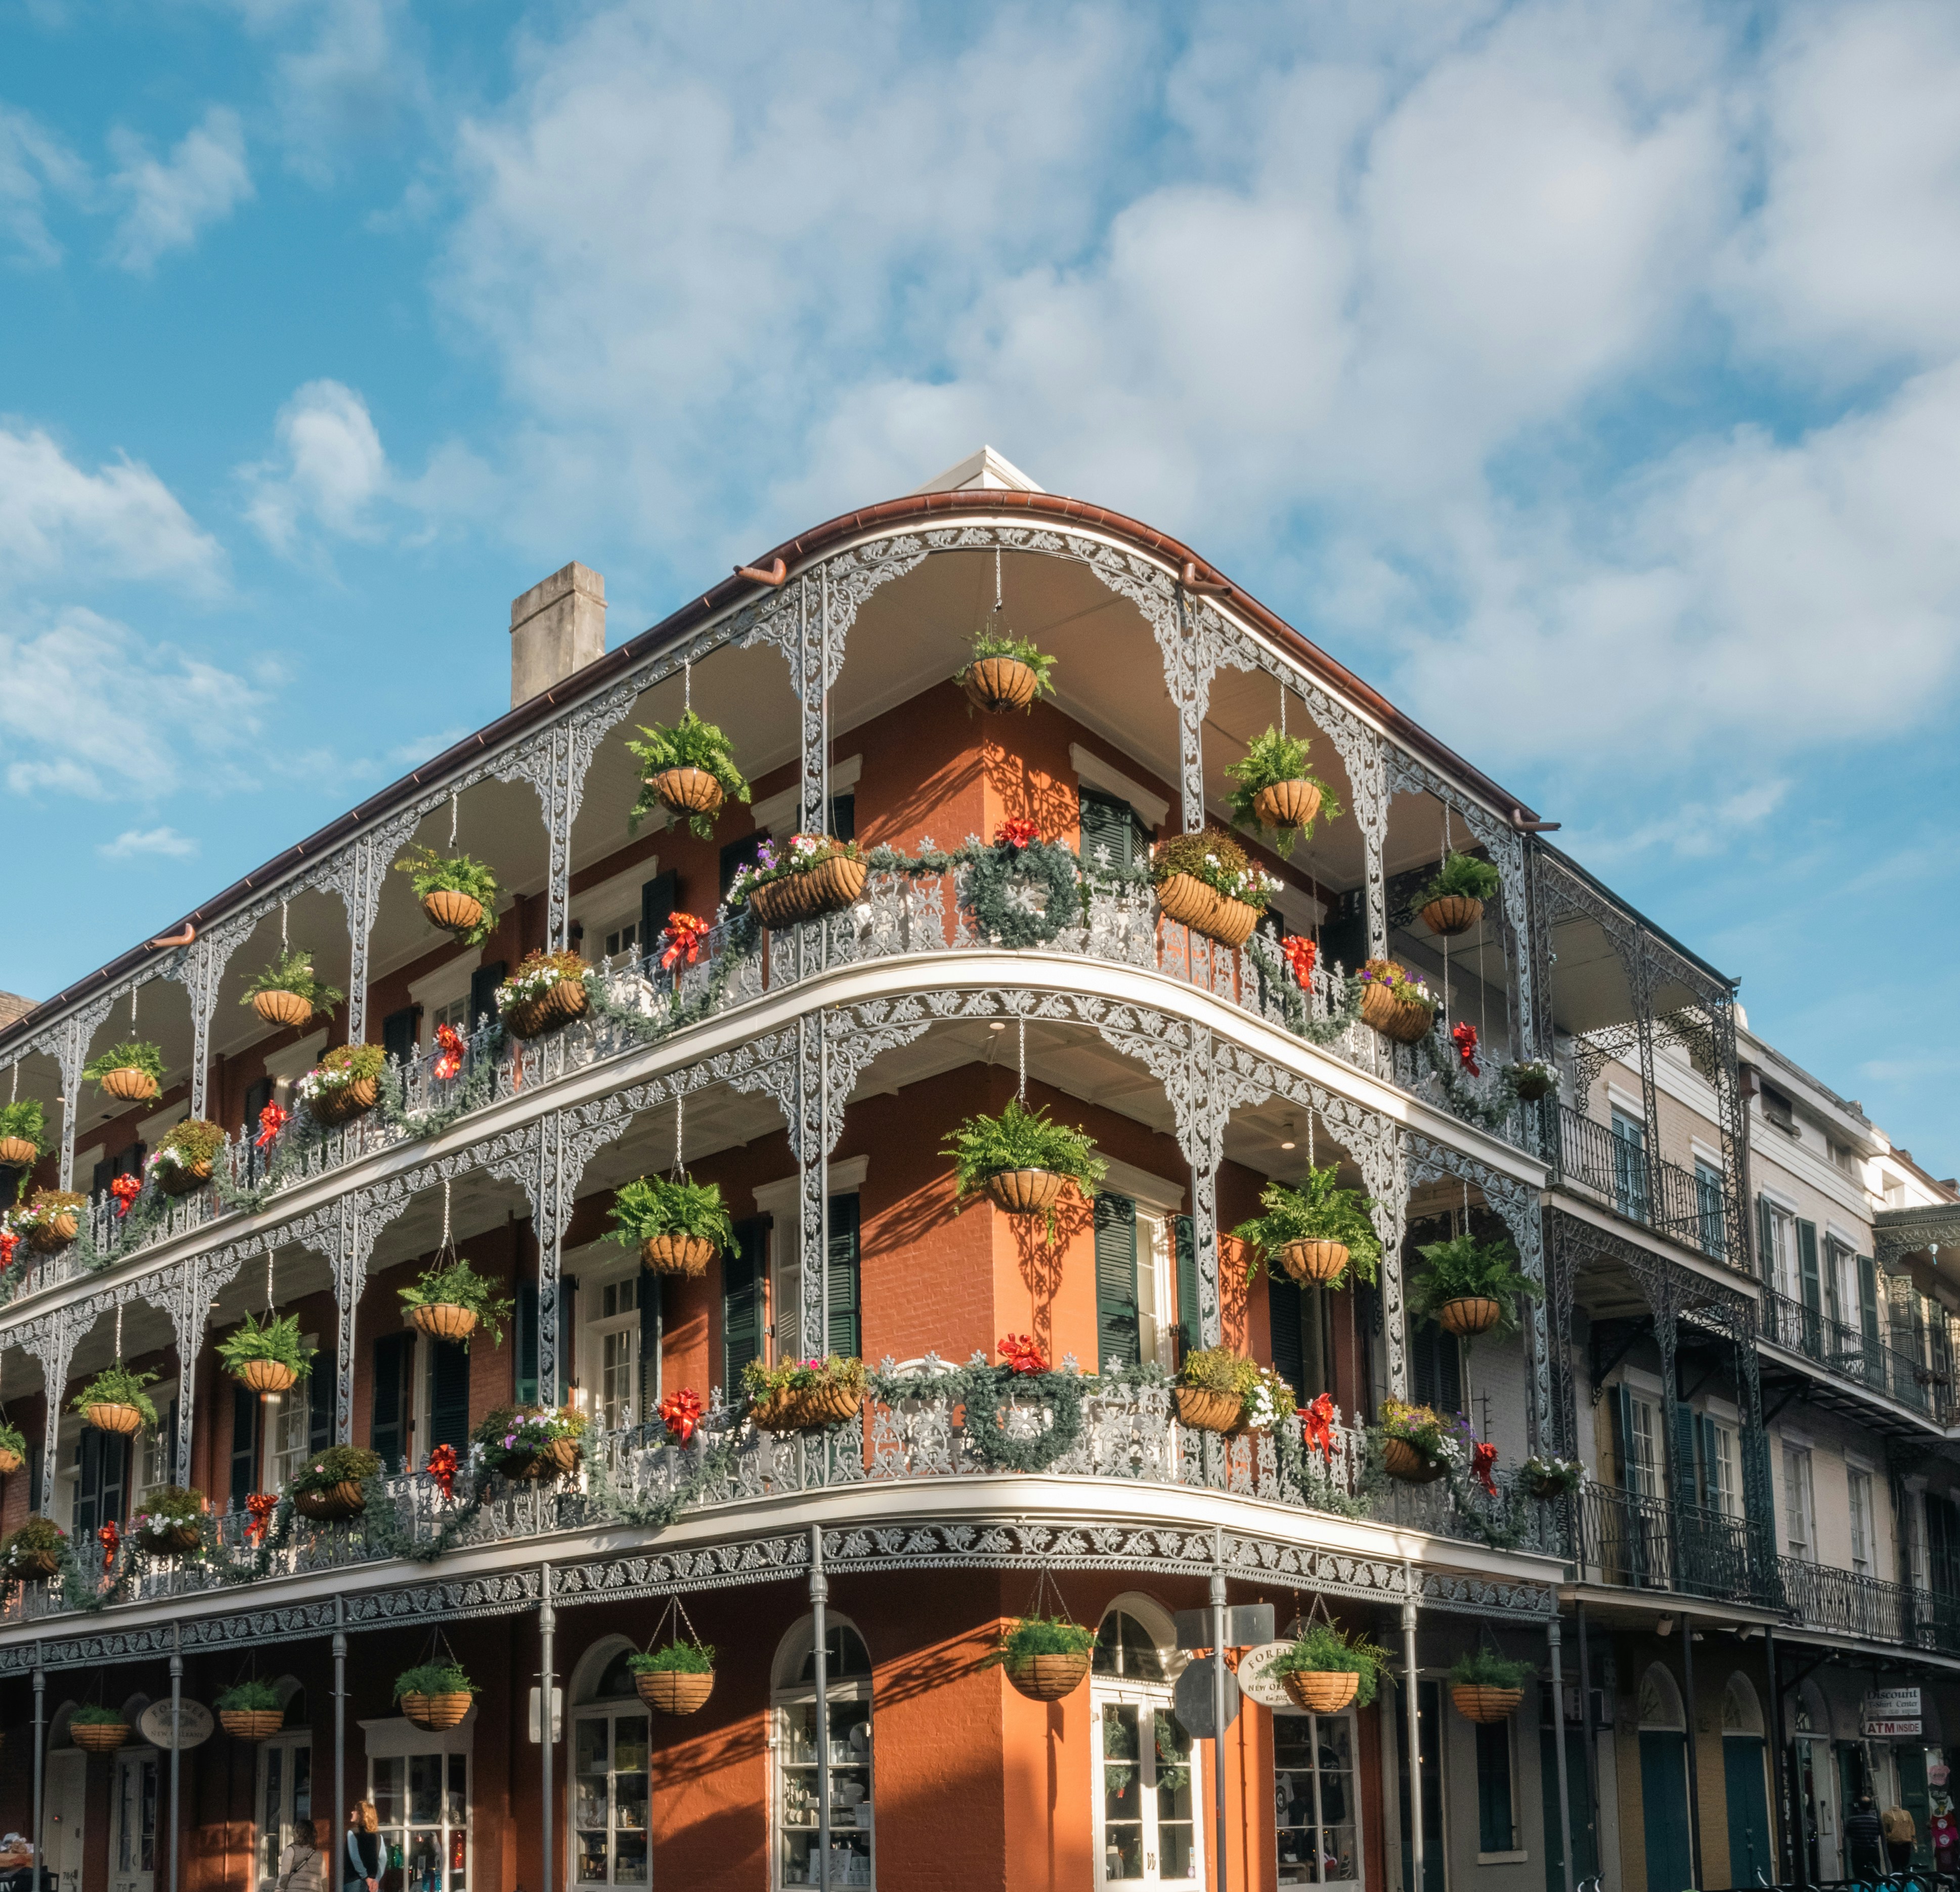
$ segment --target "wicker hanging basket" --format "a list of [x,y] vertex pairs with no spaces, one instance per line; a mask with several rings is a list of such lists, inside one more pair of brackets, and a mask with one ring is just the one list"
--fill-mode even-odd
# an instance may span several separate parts
[[1036,1702],[1051,1702],[1064,1699],[1075,1691],[1090,1674],[1093,1652],[1040,1653],[1004,1666],[1010,1684],[1022,1696]]
[[807,871],[790,874],[753,888],[747,902],[764,926],[774,930],[846,909],[861,897],[867,870],[865,862],[842,855],[833,855]]
[[1277,830],[1304,827],[1317,817],[1323,799],[1319,785],[1306,780],[1291,780],[1271,784],[1258,792],[1253,798],[1254,813],[1265,826]]
[[39,1153],[35,1144],[31,1139],[15,1136],[0,1137],[0,1165],[21,1167],[32,1167],[38,1161]]
[[1465,895],[1448,895],[1431,901],[1421,909],[1420,916],[1431,933],[1444,937],[1456,937],[1475,928],[1483,917],[1484,903],[1479,898]]
[[141,1431],[143,1422],[142,1413],[135,1406],[117,1402],[91,1403],[82,1409],[84,1424],[116,1435],[132,1435]]
[[9,1553],[8,1566],[11,1575],[23,1580],[49,1580],[56,1575],[59,1567],[59,1553],[52,1548],[16,1549]]
[[751,1418],[759,1429],[785,1432],[826,1429],[854,1419],[861,1408],[862,1394],[854,1389],[838,1386],[826,1386],[798,1390],[786,1390],[768,1396],[752,1408]]
[[27,1246],[36,1253],[45,1255],[58,1253],[75,1240],[78,1233],[78,1214],[75,1211],[67,1211],[30,1226],[25,1233]]
[[676,815],[705,814],[711,817],[719,813],[724,804],[724,792],[714,776],[706,770],[688,766],[666,769],[644,779],[663,807]]
[[712,1670],[705,1672],[667,1670],[635,1673],[635,1686],[641,1699],[658,1712],[682,1716],[698,1712],[710,1699],[716,1678]]
[[107,1072],[100,1081],[100,1089],[111,1097],[128,1103],[151,1100],[160,1094],[158,1082],[146,1072],[132,1067],[122,1067]]
[[322,1091],[307,1100],[307,1110],[317,1120],[329,1125],[339,1125],[353,1120],[374,1108],[378,1100],[378,1078],[358,1078],[346,1084]]
[[234,1376],[238,1383],[251,1391],[263,1395],[280,1395],[295,1385],[298,1375],[294,1368],[283,1362],[272,1359],[256,1359],[246,1362]]
[[418,1331],[433,1338],[455,1342],[466,1341],[474,1333],[479,1318],[473,1310],[453,1304],[437,1303],[417,1306],[409,1311],[408,1322]]
[[1039,677],[1032,667],[1012,658],[995,657],[975,659],[963,674],[963,686],[970,701],[978,709],[993,713],[1029,710],[1039,691]]
[[1278,1253],[1284,1272],[1294,1282],[1307,1285],[1325,1285],[1338,1280],[1349,1264],[1350,1252],[1345,1244],[1325,1240],[1304,1240],[1286,1244]]
[[188,1555],[197,1551],[202,1544],[202,1532],[196,1524],[186,1521],[174,1521],[151,1527],[146,1533],[150,1548],[158,1553]]
[[1519,1075],[1515,1080],[1516,1092],[1521,1101],[1535,1104],[1551,1094],[1557,1089],[1557,1076],[1550,1071],[1538,1071]]
[[641,1247],[643,1266],[654,1273],[687,1278],[702,1277],[717,1252],[715,1244],[706,1238],[670,1232],[645,1240]]
[[562,979],[535,997],[522,1002],[503,1014],[503,1021],[516,1037],[523,1040],[534,1040],[565,1027],[585,1014],[589,1007],[589,995],[583,979]]
[[568,1436],[551,1440],[535,1454],[520,1456],[514,1454],[504,1460],[502,1468],[504,1476],[516,1480],[542,1482],[575,1473],[579,1462],[581,1448],[578,1438]]
[[1397,1042],[1414,1043],[1426,1036],[1434,1025],[1433,1009],[1421,1003],[1398,1000],[1386,984],[1372,979],[1363,987],[1360,1013],[1363,1021],[1378,1033]]
[[1429,1457],[1407,1440],[1391,1437],[1384,1441],[1384,1468],[1389,1476],[1398,1482],[1418,1485],[1431,1483],[1444,1476],[1448,1468],[1442,1460]]
[[1003,1211],[1017,1215],[1047,1215],[1059,1201],[1066,1180],[1058,1174],[1036,1168],[1022,1168],[997,1172],[987,1178],[983,1187],[990,1199]]
[[311,1002],[297,992],[270,989],[253,994],[252,1007],[262,1021],[275,1027],[298,1028],[307,1024],[314,1014]]
[[292,1500],[295,1511],[313,1521],[333,1521],[360,1515],[364,1511],[365,1495],[361,1483],[345,1479],[331,1486],[295,1494]]
[[218,1712],[220,1725],[228,1734],[237,1738],[256,1742],[279,1733],[285,1722],[282,1710],[222,1709]]
[[1318,1715],[1335,1714],[1346,1708],[1356,1696],[1360,1677],[1357,1671],[1288,1671],[1281,1677],[1289,1698],[1299,1707]]
[[1158,883],[1155,890],[1163,916],[1233,950],[1243,945],[1258,924],[1258,910],[1244,903],[1223,896],[1192,876],[1177,873]]
[[1501,1320],[1503,1310],[1499,1300],[1487,1296],[1462,1296],[1445,1301],[1437,1311],[1435,1316],[1437,1324],[1452,1334],[1466,1338],[1478,1336],[1495,1327]]
[[21,1470],[24,1462],[21,1455],[7,1448],[0,1447],[0,1476],[10,1475]]
[[110,1753],[120,1748],[127,1741],[130,1731],[127,1723],[119,1721],[113,1722],[92,1722],[77,1725],[71,1722],[69,1732],[73,1744],[91,1753]]
[[1230,1432],[1240,1423],[1243,1413],[1243,1401],[1236,1395],[1217,1393],[1203,1387],[1178,1385],[1172,1389],[1178,1419],[1182,1425],[1195,1429],[1222,1434]]
[[213,1172],[212,1158],[187,1164],[169,1162],[154,1164],[151,1171],[161,1191],[167,1196],[180,1198],[189,1196],[210,1183]]
[[480,925],[485,916],[482,904],[473,897],[452,889],[435,890],[422,898],[422,906],[426,916],[437,927],[459,934],[473,930]]
[[1456,1684],[1450,1689],[1452,1700],[1457,1710],[1472,1722],[1488,1725],[1504,1722],[1521,1705],[1523,1697],[1522,1690],[1478,1684]]
[[431,1731],[443,1731],[457,1726],[467,1715],[474,1697],[469,1691],[431,1695],[411,1693],[402,1695],[399,1699],[403,1715],[415,1726]]

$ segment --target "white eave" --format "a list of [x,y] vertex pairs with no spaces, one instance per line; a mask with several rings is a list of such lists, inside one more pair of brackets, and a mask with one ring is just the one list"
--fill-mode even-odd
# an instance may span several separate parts
[[983,445],[979,450],[912,491],[914,495],[971,490],[1001,490],[1042,492],[1045,489],[989,446]]

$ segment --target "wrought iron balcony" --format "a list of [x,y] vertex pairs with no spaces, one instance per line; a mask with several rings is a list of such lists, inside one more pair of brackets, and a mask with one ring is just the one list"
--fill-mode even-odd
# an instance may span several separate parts
[[1580,1519],[1579,1568],[1581,1580],[1633,1589],[1733,1599],[1771,1608],[1780,1606],[1774,1547],[1760,1527],[1710,1507],[1673,1504],[1663,1497],[1629,1492],[1588,1480],[1578,1495]]
[[1939,1425],[1951,1423],[1955,1400],[1949,1374],[1792,1298],[1767,1288],[1761,1292],[1761,1331],[1765,1339],[1803,1355],[1841,1380],[1893,1399]]
[[1860,1573],[1787,1556],[1780,1559],[1784,1591],[1792,1617],[1806,1628],[1833,1632],[1858,1639],[1908,1646],[1960,1657],[1960,1597],[1886,1581]]
[[1562,1179],[1598,1196],[1621,1215],[1718,1260],[1726,1260],[1723,1209],[1720,1191],[1710,1190],[1694,1173],[1663,1158],[1650,1156],[1640,1145],[1563,1104],[1560,1107],[1558,1166]]

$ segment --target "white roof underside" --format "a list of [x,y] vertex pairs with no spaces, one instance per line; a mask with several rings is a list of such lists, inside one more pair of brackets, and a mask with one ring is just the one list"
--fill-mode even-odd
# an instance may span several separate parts
[[915,494],[972,490],[1004,490],[1040,492],[1045,490],[989,446],[983,445],[979,450],[912,491]]

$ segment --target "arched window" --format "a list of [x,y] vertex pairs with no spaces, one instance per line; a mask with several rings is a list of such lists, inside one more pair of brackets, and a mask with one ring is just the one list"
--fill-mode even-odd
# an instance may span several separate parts
[[1169,1614],[1148,1597],[1128,1594],[1115,1600],[1104,1614],[1092,1664],[1092,1705],[1098,1737],[1094,1817],[1097,1884],[1105,1887],[1198,1887],[1202,1884],[1203,1864],[1198,1818],[1197,1757],[1193,1742],[1172,1712],[1171,1682],[1182,1664]]
[[1739,1673],[1731,1677],[1724,1693],[1723,1709],[1723,1732],[1726,1734],[1761,1737],[1764,1733],[1764,1721],[1760,1702],[1754,1687],[1746,1677]]
[[[869,1888],[874,1884],[872,1663],[856,1626],[833,1615],[828,1619],[826,1642],[831,1846],[828,1878],[832,1887]],[[815,1886],[819,1818],[816,1731],[815,1643],[813,1620],[807,1617],[791,1629],[778,1647],[772,1673],[772,1709],[775,1720],[774,1794],[775,1884],[782,1887]]]
[[1639,1725],[1643,1731],[1685,1731],[1686,1722],[1679,1690],[1671,1674],[1662,1664],[1650,1664],[1642,1677],[1638,1699]]
[[597,1642],[581,1657],[571,1677],[573,1767],[568,1787],[574,1886],[589,1889],[648,1885],[650,1712],[638,1698],[628,1661],[635,1646],[622,1636],[611,1636]]

